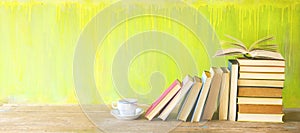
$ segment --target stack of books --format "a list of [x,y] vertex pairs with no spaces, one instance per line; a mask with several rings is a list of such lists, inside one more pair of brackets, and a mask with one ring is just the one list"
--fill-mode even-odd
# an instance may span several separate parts
[[147,110],[145,116],[149,121],[157,117],[162,120],[166,120],[172,112],[176,113],[177,120],[194,122],[198,122],[206,120],[211,120],[218,113],[219,120],[242,121],[273,122],[282,122],[283,113],[282,94],[282,90],[284,86],[285,74],[285,60],[265,59],[254,59],[238,58],[240,59],[229,60],[228,68],[224,67],[213,67],[208,71],[204,71],[201,78],[196,76],[192,77],[188,75],[183,79],[182,84],[179,80],[175,80]]
[[[285,71],[285,60],[265,59],[251,59],[241,58],[239,59],[230,61],[232,71],[233,75],[238,76],[237,80],[233,79],[230,83],[237,84],[237,101],[237,121],[247,121],[270,122],[282,122],[283,113],[282,111],[283,107],[282,102],[282,88],[284,87]],[[236,70],[236,65],[238,65],[238,70]],[[233,95],[233,100],[235,98]]]
[[[157,100],[153,102],[146,112],[145,117],[149,120],[153,120],[157,115],[159,119],[166,120],[175,109],[177,120],[185,121],[198,122],[202,120],[212,120],[214,113],[218,110],[219,97],[220,91],[225,91],[228,93],[229,89],[229,80],[228,69],[224,67],[224,68],[213,67],[208,71],[204,71],[201,78],[196,76],[192,77],[188,75],[183,79],[182,84],[179,80],[175,80],[170,86],[170,87],[165,90]],[[226,111],[228,110],[228,100],[226,101],[224,106]],[[228,96],[223,96],[223,99],[228,99]],[[176,107],[179,107],[176,113]],[[227,74],[222,74],[226,72]],[[223,75],[228,75],[224,77]],[[227,89],[224,88],[227,87]]]

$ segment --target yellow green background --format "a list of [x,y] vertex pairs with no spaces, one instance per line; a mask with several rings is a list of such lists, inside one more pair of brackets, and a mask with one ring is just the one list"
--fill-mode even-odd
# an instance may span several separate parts
[[[98,13],[103,9],[116,1],[94,0],[19,0],[2,0],[0,3],[0,100],[12,103],[35,103],[60,104],[77,103],[73,78],[73,60],[76,44],[81,32],[89,21]],[[237,1],[231,0],[225,1],[215,0],[217,1],[186,0],[187,3],[204,15],[215,30],[220,40],[226,40],[225,33],[238,38],[248,44],[258,39],[267,35],[273,35],[277,39],[272,42],[279,44],[279,52],[286,58],[286,77],[285,86],[283,90],[284,107],[289,108],[300,107],[300,66],[299,54],[300,30],[300,0],[247,0]],[[97,85],[101,84],[101,63],[106,63],[105,56],[111,58],[114,47],[108,47],[119,41],[125,40],[131,35],[141,30],[158,29],[171,34],[176,32],[175,37],[187,44],[194,56],[198,56],[196,62],[203,65],[196,66],[198,70],[208,69],[210,65],[207,61],[207,54],[201,52],[197,55],[197,49],[203,48],[202,44],[189,33],[186,29],[177,25],[171,21],[167,21],[149,16],[129,21],[122,26],[117,27],[105,41],[103,47],[99,48],[96,58],[95,66],[95,77]],[[176,73],[177,69],[172,61],[159,53],[154,53],[144,54],[132,63],[129,72],[130,84],[134,86],[147,86],[148,79],[138,81],[134,79],[137,73],[143,72],[138,69],[143,63],[142,59],[146,59],[154,64],[152,68],[156,68],[164,72],[166,80],[165,86],[171,83],[173,78],[183,78],[181,74]],[[105,97],[103,101],[111,101],[117,98],[109,89],[103,88],[102,92],[108,94],[112,93],[113,95]],[[146,93],[148,89],[136,88],[139,93]],[[170,4],[170,8],[177,8],[174,10],[180,10],[180,5],[176,6]],[[166,60],[163,62],[165,66],[159,65],[159,59]],[[147,67],[146,72],[151,72],[151,67]],[[143,3],[138,3],[138,6],[144,6]],[[205,59],[205,62],[197,62]]]

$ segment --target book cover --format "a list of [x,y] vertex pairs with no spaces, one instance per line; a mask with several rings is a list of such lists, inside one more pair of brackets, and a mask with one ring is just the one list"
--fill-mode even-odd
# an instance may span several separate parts
[[186,99],[183,102],[183,104],[178,113],[177,119],[179,120],[186,121],[188,117],[192,112],[193,107],[195,104],[199,94],[200,90],[201,90],[202,82],[200,78],[196,76],[194,76],[194,80],[193,87],[192,87],[187,95]]
[[177,80],[175,80],[167,90],[152,104],[147,111],[147,114],[146,112],[145,117],[149,120],[151,120],[164,108],[169,102],[177,93],[181,88],[181,83]]
[[228,119],[229,101],[229,91],[230,77],[230,73],[228,69],[229,68],[223,67],[221,67],[222,71],[223,71],[222,76],[220,91],[219,106],[219,120],[226,120]]
[[270,73],[284,73],[285,71],[285,67],[283,66],[244,66],[246,65],[242,66],[240,65],[239,67],[239,71],[242,72],[262,72],[267,73],[265,72]]
[[229,106],[229,114],[228,119],[231,121],[236,121],[237,105],[237,93],[238,77],[238,64],[237,60],[229,60],[228,68],[230,71],[230,89]]
[[283,122],[282,119],[284,114],[259,114],[243,113],[239,113],[237,114],[238,116],[237,121],[246,121],[261,122],[277,122],[281,123]]
[[282,88],[278,88],[262,87],[239,87],[238,90],[238,96],[241,97],[278,97],[278,98],[282,97]]
[[202,78],[201,78],[203,83],[202,86],[200,93],[198,97],[197,102],[195,106],[195,107],[191,120],[191,122],[199,122],[202,116],[205,104],[210,87],[211,82],[213,75],[213,74],[208,71],[204,71],[202,74]]
[[163,110],[159,116],[157,117],[163,120],[166,120],[169,115],[175,107],[181,100],[186,94],[189,91],[193,84],[193,78],[191,78],[188,74],[184,79],[183,81],[184,83],[182,87],[179,91]]
[[266,98],[250,97],[238,97],[238,104],[253,104],[268,105],[282,105],[282,98]]
[[238,86],[251,87],[249,86],[258,87],[277,87],[281,88],[284,87],[284,81],[282,80],[264,80],[260,79],[262,80],[252,79],[239,79],[238,82]]
[[277,73],[271,72],[273,73],[261,72],[240,72],[239,75],[239,79],[269,79],[280,80],[284,80],[285,78],[285,74],[283,73]]
[[162,93],[158,99],[156,99],[156,101],[152,103],[152,104],[147,110],[145,114],[146,115],[148,115],[159,103],[174,87],[179,84],[181,84],[179,80],[176,79],[166,90]]
[[254,59],[242,58],[238,58],[237,60],[240,66],[255,66],[270,67],[268,66],[275,67],[285,67],[285,60],[281,59],[283,60],[267,59]]
[[214,76],[212,78],[211,85],[209,91],[209,92],[205,105],[203,115],[201,119],[204,120],[211,120],[213,116],[214,112],[218,111],[217,110],[218,105],[218,101],[220,89],[222,74],[223,72],[221,68],[217,67],[212,67],[211,70],[211,74],[212,72]]
[[282,114],[283,112],[283,106],[281,105],[272,105],[256,104],[238,104],[238,112],[242,113],[246,113],[263,114]]

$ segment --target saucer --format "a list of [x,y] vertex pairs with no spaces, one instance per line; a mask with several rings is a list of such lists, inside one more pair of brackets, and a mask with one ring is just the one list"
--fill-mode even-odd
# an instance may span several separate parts
[[116,109],[111,110],[111,114],[118,119],[123,120],[132,120],[137,119],[143,112],[144,114],[144,110],[141,108],[137,108],[136,110],[136,114],[134,115],[126,116],[128,115],[124,116],[126,115],[120,115],[119,111]]

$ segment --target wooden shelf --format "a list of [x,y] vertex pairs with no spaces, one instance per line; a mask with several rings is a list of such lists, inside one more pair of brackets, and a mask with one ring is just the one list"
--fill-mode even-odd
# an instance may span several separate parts
[[109,114],[109,111],[100,111],[88,112],[90,113],[94,113],[94,116],[99,118],[95,125],[91,122],[89,120],[78,105],[61,105],[57,106],[49,105],[4,105],[0,107],[0,132],[101,132],[96,125],[100,125],[100,129],[107,132],[151,132],[162,131],[162,129],[169,129],[164,131],[165,132],[169,131],[174,132],[245,132],[296,132],[300,130],[300,119],[299,109],[285,109],[286,114],[285,123],[266,123],[242,122],[220,121],[216,120],[198,123],[180,122],[171,120],[169,121],[161,121],[159,120],[149,121],[142,117],[140,119],[132,121],[126,121],[118,120]]

